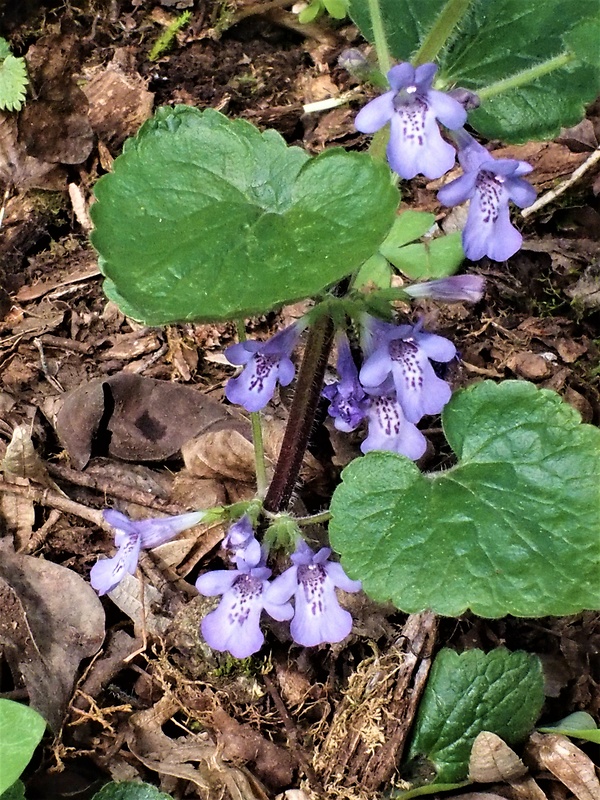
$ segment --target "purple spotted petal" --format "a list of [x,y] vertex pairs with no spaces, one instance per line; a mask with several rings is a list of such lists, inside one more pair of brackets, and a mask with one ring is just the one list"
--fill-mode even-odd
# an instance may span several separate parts
[[338,351],[337,370],[341,380],[325,387],[322,393],[330,402],[328,413],[334,420],[334,424],[337,429],[344,432],[349,432],[355,430],[364,418],[366,407],[365,403],[366,395],[359,382],[357,369],[351,353],[348,341],[344,335],[338,339]]
[[396,93],[407,87],[415,84],[415,69],[409,62],[404,62],[391,68],[387,74],[387,79],[394,93]]
[[363,107],[356,117],[354,123],[357,130],[363,133],[374,133],[385,125],[392,117],[394,113],[393,99],[395,92],[388,92],[371,101]]
[[429,108],[426,100],[416,97],[410,104],[400,105],[392,117],[390,136],[387,149],[387,157],[392,169],[405,179],[410,179],[421,173],[432,179],[439,178],[453,167],[455,160],[455,150],[451,145],[443,140],[433,110]]
[[202,619],[201,628],[204,639],[211,648],[218,651],[229,651],[235,658],[245,658],[260,650],[264,642],[264,636],[260,628],[260,619],[263,608],[263,599],[264,581],[247,574],[242,573],[237,575],[230,588],[224,594],[218,607]]
[[439,413],[451,397],[451,390],[448,384],[436,376],[425,351],[421,348],[417,342],[398,339],[390,343],[389,348],[392,364],[392,375],[397,393],[397,397],[406,418],[409,422],[416,423],[425,415]]
[[231,556],[234,560],[239,558],[252,567],[257,567],[261,561],[263,555],[261,549],[260,543],[255,538],[252,524],[248,516],[246,514],[230,526],[222,544],[224,549],[231,551]]
[[394,393],[373,397],[368,416],[368,435],[361,445],[361,452],[366,453],[373,450],[391,451],[406,456],[413,460],[418,460],[425,452],[427,444],[425,437],[414,425],[406,420],[401,406]]
[[[226,397],[230,402],[241,405],[249,412],[255,412],[263,409],[272,398],[277,384],[287,385],[293,380],[295,369],[290,357],[300,335],[307,323],[303,320],[299,320],[263,343],[252,342],[244,342],[227,349],[225,353],[231,362],[245,364],[245,367],[240,375],[229,380],[225,389]],[[249,354],[247,360],[245,354]]]
[[340,642],[350,634],[352,627],[352,617],[349,612],[341,608],[337,599],[334,585],[323,566],[319,565],[298,567],[298,587],[295,597],[295,612],[290,627],[291,634],[295,642],[306,647],[316,646],[325,642],[332,643]]
[[99,560],[92,568],[90,574],[90,583],[100,596],[112,591],[124,577],[127,573],[134,574],[137,567],[141,544],[141,536],[135,533],[129,534],[121,530],[119,541],[120,545],[116,555],[111,558]]
[[206,573],[198,577],[195,584],[197,591],[204,596],[213,596],[225,594],[230,589],[237,578],[241,574],[241,570],[215,570]]

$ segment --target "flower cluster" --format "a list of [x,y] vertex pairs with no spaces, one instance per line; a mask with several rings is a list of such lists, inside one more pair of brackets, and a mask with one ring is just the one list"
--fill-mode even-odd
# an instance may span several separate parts
[[135,574],[141,549],[151,549],[172,539],[183,531],[200,523],[207,515],[207,511],[198,511],[170,517],[139,520],[131,520],[125,515],[113,509],[108,509],[103,512],[104,518],[115,530],[115,543],[118,552],[112,557],[98,561],[91,569],[90,578],[91,585],[101,596],[113,590],[127,573]]
[[[254,536],[250,520],[245,516],[231,527],[223,543],[231,552],[236,569],[211,571],[200,576],[196,582],[197,591],[206,596],[222,596],[218,607],[203,619],[201,629],[206,642],[216,651],[228,651],[236,658],[245,658],[258,651],[263,645],[264,635],[260,627],[260,620],[263,611],[277,621],[291,620],[290,631],[295,642],[304,646],[313,646],[327,642],[339,642],[351,632],[352,618],[349,612],[341,608],[335,593],[336,586],[348,592],[359,591],[361,584],[348,578],[340,565],[329,560],[331,549],[323,548],[316,553],[301,540],[291,558],[292,566],[270,582],[272,571],[266,567],[265,556]],[[295,598],[294,607],[289,600]]]
[[343,431],[355,430],[365,418],[368,423],[368,435],[361,445],[362,453],[374,450],[391,450],[417,461],[426,450],[426,439],[416,426],[423,416],[440,412],[451,397],[451,387],[436,375],[430,361],[447,362],[455,357],[456,349],[448,339],[422,331],[420,322],[415,325],[393,325],[366,316],[363,332],[363,347],[365,358],[360,371],[356,368],[346,337],[339,339],[337,368],[339,380],[325,389],[323,394],[330,400],[329,413],[333,418],[335,427]]
[[531,172],[532,167],[525,162],[512,159],[495,159],[463,129],[469,109],[478,107],[479,100],[471,91],[460,89],[445,93],[433,89],[432,84],[437,68],[432,62],[415,68],[407,62],[391,68],[387,76],[391,90],[369,102],[357,115],[354,126],[363,133],[373,133],[390,122],[390,133],[387,148],[387,158],[392,169],[406,180],[422,174],[431,179],[440,178],[454,167],[456,154],[455,147],[442,137],[438,123],[442,123],[451,133],[458,148],[458,158],[465,174],[441,188],[437,198],[445,205],[453,206],[470,200],[468,217],[463,233],[463,246],[466,256],[474,261],[486,256],[499,262],[510,258],[521,246],[522,236],[510,222],[509,200],[521,208],[531,205],[536,195],[535,190],[520,177]]

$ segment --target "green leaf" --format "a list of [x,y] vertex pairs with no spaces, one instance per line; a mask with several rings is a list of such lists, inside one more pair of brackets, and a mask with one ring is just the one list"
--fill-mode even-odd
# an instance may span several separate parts
[[325,8],[330,16],[336,19],[343,19],[347,16],[348,10],[348,4],[347,0],[323,0]]
[[435,215],[431,213],[406,210],[397,216],[389,232],[381,246],[380,251],[384,256],[390,260],[388,253],[393,254],[399,248],[419,239],[427,233],[435,223]]
[[393,223],[399,192],[389,184],[389,169],[366,155],[333,148],[313,159],[297,147],[288,147],[276,131],[261,132],[245,120],[232,121],[212,109],[201,112],[184,106],[162,110],[128,143],[114,165],[114,172],[100,179],[95,188],[97,200],[91,211],[96,228],[91,239],[100,255],[100,266],[106,277],[105,290],[130,315],[153,326],[183,320],[221,320],[265,312],[277,306],[314,295],[355,270],[376,251]]
[[324,8],[322,0],[313,0],[309,5],[300,12],[298,16],[298,21],[302,24],[307,24],[317,19],[323,12]]
[[[459,85],[480,93],[483,100],[481,108],[469,114],[469,123],[488,138],[500,138],[507,142],[521,142],[537,138],[551,138],[561,127],[574,124],[583,117],[585,105],[595,99],[600,89],[600,49],[598,45],[598,0],[480,0],[474,0],[466,14],[458,19],[456,27],[438,40],[433,52],[441,48],[437,58],[440,67],[436,88],[445,88]],[[391,53],[400,61],[411,60],[448,4],[443,0],[425,0],[416,4],[408,0],[380,0]],[[366,0],[353,0],[349,12],[367,39],[373,40]],[[428,50],[427,61],[434,54]]]
[[91,800],[173,800],[172,796],[159,791],[156,787],[146,783],[132,782],[114,782],[104,786]]
[[9,54],[4,59],[0,65],[0,109],[5,109],[11,111],[19,111],[25,101],[26,93],[26,89],[28,82],[26,64],[24,58],[17,58]]
[[387,257],[393,265],[408,277],[414,280],[418,280],[430,278],[440,278],[452,275],[457,271],[465,257],[462,245],[461,232],[457,232],[424,241],[419,244],[410,244],[392,251],[391,249],[387,251]]
[[7,56],[11,55],[11,51],[9,43],[4,37],[0,37],[0,60],[4,60]]
[[3,793],[0,796],[0,800],[26,800],[25,795],[25,788],[23,783],[19,780],[18,780]]
[[538,657],[524,652],[512,652],[499,648],[488,653],[475,649],[460,654],[448,649],[441,650],[435,660],[419,707],[408,759],[424,757],[434,766],[436,773],[435,783],[448,783],[466,779],[472,746],[476,736],[484,730],[494,733],[513,746],[527,736],[539,715],[544,699],[542,666]]
[[358,272],[354,281],[353,286],[357,289],[370,284],[376,287],[385,289],[390,287],[391,281],[392,271],[387,259],[380,254],[375,254],[364,263]]
[[578,413],[553,392],[519,380],[497,384],[485,380],[455,394],[442,416],[446,436],[459,461],[454,468],[424,476],[410,460],[392,453],[374,452],[352,462],[342,473],[343,482],[336,488],[331,505],[330,539],[349,575],[362,580],[364,590],[377,601],[392,600],[402,611],[419,612],[429,608],[443,615],[458,616],[468,609],[484,617],[566,615],[600,607],[599,575],[600,429],[581,423]]
[[548,733],[561,734],[569,737],[582,739],[600,744],[600,731],[594,719],[587,712],[574,712],[558,722],[552,725],[548,725],[536,728],[541,732]]
[[46,722],[40,714],[28,706],[6,699],[0,699],[0,795],[12,786],[19,777],[29,762],[44,733]]

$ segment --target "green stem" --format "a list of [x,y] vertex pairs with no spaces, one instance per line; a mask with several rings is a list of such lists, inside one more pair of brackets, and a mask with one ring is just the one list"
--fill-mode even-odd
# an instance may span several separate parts
[[304,526],[323,523],[327,522],[331,519],[332,515],[330,511],[325,511],[313,515],[302,517],[294,518],[294,522],[299,526]]
[[433,62],[470,6],[472,0],[448,0],[416,54],[413,60],[415,66],[429,62]]
[[576,57],[568,51],[531,68],[518,73],[508,78],[489,85],[476,92],[481,100],[489,99],[489,98],[513,89],[526,85],[547,74],[567,65]]
[[309,332],[303,359],[300,369],[279,456],[273,477],[265,498],[264,507],[265,511],[275,513],[285,509],[290,499],[298,477],[313,425],[316,411],[322,389],[325,371],[330,350],[333,342],[334,326],[330,315],[324,314],[312,323]]
[[382,73],[387,74],[391,67],[391,60],[379,0],[368,0],[368,4],[371,20],[374,40],[379,66]]
[[[266,470],[263,435],[260,412],[251,412],[250,417],[252,433],[254,452],[257,492],[258,497],[261,499],[265,496],[268,484]],[[244,342],[247,338],[243,320],[236,320],[236,325],[239,341]]]

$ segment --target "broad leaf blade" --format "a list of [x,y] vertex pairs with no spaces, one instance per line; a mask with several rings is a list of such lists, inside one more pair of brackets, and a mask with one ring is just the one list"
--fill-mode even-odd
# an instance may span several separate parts
[[42,716],[33,709],[20,703],[5,699],[0,699],[0,795],[15,783],[29,762],[44,733],[46,723]]
[[160,111],[155,120],[145,124],[114,164],[114,172],[98,181],[92,214],[96,227],[92,236],[107,283],[107,292],[134,317],[154,325],[183,320],[219,320],[265,312],[281,304],[313,295],[356,269],[378,249],[393,221],[399,193],[389,184],[389,170],[366,155],[334,149],[312,159],[300,148],[288,147],[276,131],[261,132],[244,120],[232,121],[215,111],[183,107]]
[[402,610],[415,613],[429,608],[443,615],[458,616],[469,608],[475,613],[487,617],[563,615],[600,607],[597,576],[600,569],[599,534],[600,489],[597,478],[600,468],[600,430],[580,423],[579,414],[550,390],[539,390],[527,382],[509,381],[499,384],[484,382],[457,393],[442,414],[447,437],[459,459],[458,464],[445,472],[424,476],[410,460],[391,453],[374,452],[348,465],[332,498],[330,532],[333,547],[342,554],[342,562],[350,576],[361,579],[366,592],[379,601],[391,600]]
[[542,669],[538,657],[522,652],[512,652],[499,648],[487,654],[480,650],[471,650],[460,654],[448,649],[442,650],[435,659],[419,709],[408,759],[423,756],[434,765],[436,773],[435,783],[446,783],[467,779],[470,752],[475,738],[483,731],[489,731],[498,735],[509,744],[515,744],[526,737],[540,714],[544,698]]

